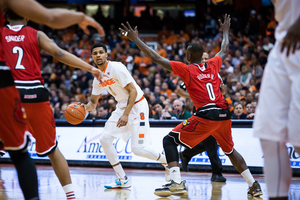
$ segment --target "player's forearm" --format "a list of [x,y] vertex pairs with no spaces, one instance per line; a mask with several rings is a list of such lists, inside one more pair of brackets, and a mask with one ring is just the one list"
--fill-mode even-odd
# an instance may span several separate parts
[[80,12],[77,12],[65,9],[57,8],[52,9],[46,8],[35,1],[33,0],[21,0],[23,1],[15,0],[9,0],[6,5],[21,16],[28,18],[33,21],[37,23],[44,24],[52,28],[65,28],[71,25],[77,24],[83,20],[84,20],[84,14]]
[[91,71],[93,67],[79,58],[72,54],[64,50],[60,50],[60,51],[55,53],[54,57],[56,58],[61,62],[68,65],[73,67],[78,68],[91,72]]
[[124,112],[125,113],[123,114],[128,116],[131,111],[131,110],[134,105],[137,95],[137,91],[136,90],[132,90],[129,92],[129,96],[128,103]]
[[138,37],[133,40],[133,41],[138,47],[140,50],[144,52],[144,53],[152,62],[160,64],[161,66],[170,71],[173,71],[171,66],[166,65],[162,58],[158,53],[148,46],[142,41]]
[[221,52],[223,53],[222,60],[224,60],[228,53],[229,49],[229,31],[223,31],[223,38],[221,46]]

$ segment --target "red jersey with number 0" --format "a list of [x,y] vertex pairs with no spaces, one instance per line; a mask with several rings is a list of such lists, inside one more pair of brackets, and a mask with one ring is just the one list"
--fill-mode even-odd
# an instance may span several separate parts
[[206,62],[206,64],[192,63],[194,64],[187,65],[181,62],[171,61],[170,63],[172,68],[175,75],[179,75],[186,85],[186,88],[197,110],[202,107],[207,105],[214,104],[223,109],[229,108],[227,103],[226,103],[222,94],[221,95],[220,86],[221,82],[218,77],[218,73],[222,64],[222,60],[219,56],[215,56]]
[[33,28],[21,25],[9,26],[9,25],[3,28],[2,37],[2,42],[5,46],[3,47],[7,65],[11,68],[12,73],[15,80],[24,80],[29,81],[36,80],[40,80],[43,85],[44,81],[41,75],[41,64],[40,51],[38,42],[37,37],[37,30],[33,29]]

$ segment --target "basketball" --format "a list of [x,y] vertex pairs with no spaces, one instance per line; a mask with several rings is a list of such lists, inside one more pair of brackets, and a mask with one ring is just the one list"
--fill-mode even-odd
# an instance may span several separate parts
[[71,103],[66,109],[64,113],[64,116],[67,121],[71,124],[75,125],[79,124],[84,120],[86,113],[84,107],[76,103]]

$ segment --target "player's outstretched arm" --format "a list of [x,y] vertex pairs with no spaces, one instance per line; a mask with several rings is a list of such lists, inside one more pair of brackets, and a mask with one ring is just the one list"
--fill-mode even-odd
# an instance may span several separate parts
[[300,24],[300,15],[299,17],[295,22],[289,29],[286,35],[282,41],[281,53],[286,47],[287,49],[286,56],[289,56],[290,53],[295,53],[295,51],[300,49],[300,28],[299,30]]
[[121,34],[126,36],[137,45],[139,49],[145,53],[145,55],[155,63],[159,64],[169,71],[173,71],[169,60],[161,56],[155,51],[148,46],[142,41],[140,39],[138,36],[138,31],[136,26],[134,30],[133,30],[128,22],[127,21],[125,26],[122,22],[121,26],[124,28],[119,28]]
[[44,24],[52,28],[60,29],[65,28],[72,25],[78,24],[79,27],[83,29],[85,33],[89,34],[88,26],[94,27],[102,38],[105,34],[103,27],[97,22],[92,18],[80,12],[77,12],[65,9],[57,8],[52,9],[46,8],[40,4],[33,0],[3,0],[2,5],[4,9],[9,8],[21,16],[28,18],[33,21],[40,24]]
[[39,44],[40,49],[42,49],[49,53],[51,55],[56,58],[61,62],[70,66],[86,70],[90,72],[101,82],[104,75],[102,71],[92,66],[80,59],[74,55],[62,49],[55,44],[46,34],[41,31],[38,31],[37,36]]
[[222,58],[223,62],[224,60],[228,54],[229,48],[229,35],[230,23],[230,19],[231,21],[230,15],[225,14],[224,21],[224,23],[223,24],[219,18],[219,23],[221,28],[223,32],[223,38],[221,46],[221,50],[216,54],[216,56],[220,56]]

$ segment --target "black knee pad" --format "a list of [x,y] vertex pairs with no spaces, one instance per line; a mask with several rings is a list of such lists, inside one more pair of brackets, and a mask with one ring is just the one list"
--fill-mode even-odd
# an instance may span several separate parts
[[[178,144],[173,136],[172,132],[171,132],[163,138],[163,145],[166,157],[168,163],[175,161],[177,161],[177,163],[179,159],[178,152],[177,148]],[[174,133],[177,135],[179,134]],[[178,137],[177,138],[178,140]]]

